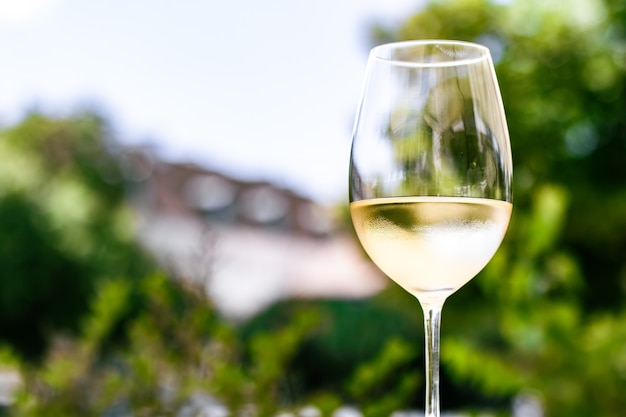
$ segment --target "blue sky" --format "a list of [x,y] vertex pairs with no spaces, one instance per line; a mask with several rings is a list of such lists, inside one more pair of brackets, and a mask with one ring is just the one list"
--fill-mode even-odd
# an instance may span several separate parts
[[340,202],[345,196],[350,134],[366,65],[368,24],[374,21],[397,23],[416,11],[421,0],[317,0],[311,3],[291,0],[244,0],[226,1],[204,0],[113,0],[101,1],[67,0],[0,0],[0,49],[3,63],[0,67],[0,123],[6,125],[17,121],[26,109],[34,107],[59,115],[88,102],[100,106],[113,122],[120,140],[130,144],[151,143],[165,159],[198,162],[244,178],[274,180],[325,202]]

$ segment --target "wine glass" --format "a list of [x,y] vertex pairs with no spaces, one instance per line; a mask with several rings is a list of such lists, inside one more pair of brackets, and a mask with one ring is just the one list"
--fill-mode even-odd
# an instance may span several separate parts
[[370,53],[363,92],[354,127],[349,176],[350,211],[359,240],[371,259],[383,272],[418,299],[424,313],[426,360],[426,417],[439,417],[439,347],[441,310],[446,299],[476,275],[491,259],[503,240],[512,213],[512,163],[509,137],[502,101],[489,50],[481,45],[467,42],[440,40],[423,40],[392,43],[375,47]]

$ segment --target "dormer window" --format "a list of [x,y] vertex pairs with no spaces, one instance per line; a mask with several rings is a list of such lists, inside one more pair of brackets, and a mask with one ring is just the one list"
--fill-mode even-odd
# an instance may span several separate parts
[[265,224],[277,222],[283,218],[288,214],[289,206],[289,202],[285,196],[273,187],[269,186],[259,186],[243,191],[239,200],[239,212],[244,218],[250,221],[261,224]]
[[184,185],[183,194],[186,201],[194,208],[200,210],[209,212],[221,210],[232,204],[236,195],[236,191],[235,186],[228,181],[216,175],[203,175],[190,178]]

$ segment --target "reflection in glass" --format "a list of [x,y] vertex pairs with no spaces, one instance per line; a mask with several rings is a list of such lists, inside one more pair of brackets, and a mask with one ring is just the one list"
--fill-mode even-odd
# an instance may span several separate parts
[[393,43],[374,48],[370,55],[364,90],[355,124],[350,163],[350,211],[359,240],[371,258],[383,272],[418,299],[424,312],[426,340],[426,417],[439,417],[439,334],[441,310],[446,299],[476,275],[490,260],[500,245],[508,226],[512,208],[512,161],[506,120],[489,50],[481,45],[462,42],[437,40]]

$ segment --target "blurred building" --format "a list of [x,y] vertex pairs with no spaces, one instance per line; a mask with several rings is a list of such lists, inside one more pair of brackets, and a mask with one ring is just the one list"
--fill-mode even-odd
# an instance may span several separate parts
[[141,242],[178,276],[205,284],[209,294],[223,313],[235,319],[246,319],[277,300],[296,297],[317,298],[353,298],[373,295],[385,285],[386,280],[372,264],[364,259],[359,246],[337,219],[335,210],[321,205],[295,192],[265,181],[244,181],[192,164],[168,163],[156,160],[144,152],[127,154],[125,168],[127,177],[134,179],[133,200],[140,217],[139,235]]

